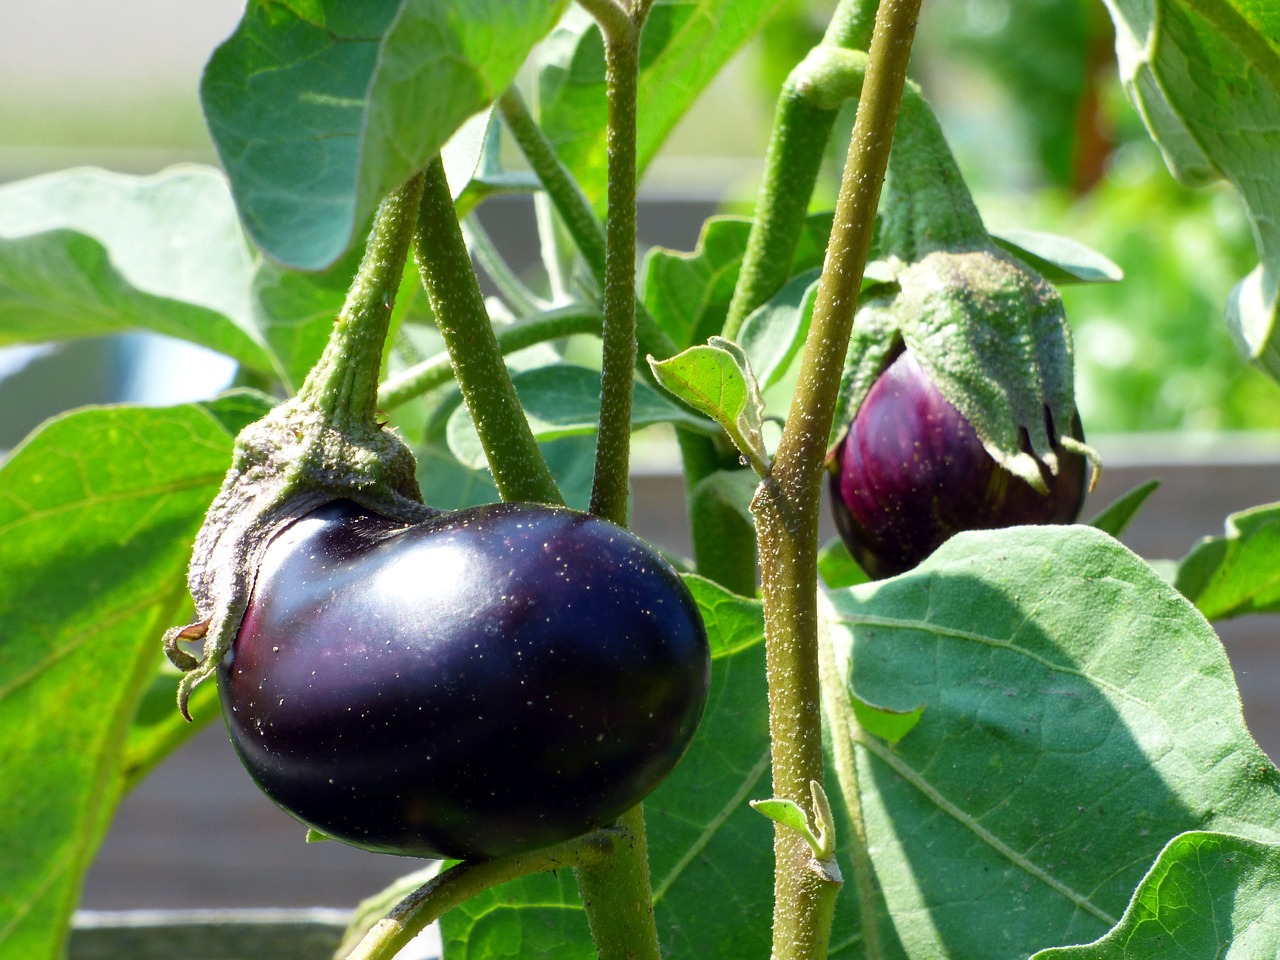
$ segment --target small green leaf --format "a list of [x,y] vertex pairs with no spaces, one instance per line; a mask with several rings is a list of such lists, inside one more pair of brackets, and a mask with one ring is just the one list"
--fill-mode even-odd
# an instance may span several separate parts
[[320,270],[339,259],[380,200],[426,164],[469,117],[484,109],[511,81],[533,46],[554,26],[566,2],[512,3],[501,0],[474,0],[466,4],[442,4],[432,0],[376,0],[358,5],[326,2],[309,4],[251,4],[234,34],[215,51],[205,71],[201,91],[206,116],[248,232],[269,255],[289,266]]
[[[746,247],[751,225],[748,219],[724,216],[709,218],[704,224],[695,250],[689,254],[657,247],[648,251],[641,269],[642,301],[652,317],[680,348],[702,343],[721,332]],[[832,221],[831,213],[812,214],[807,220],[791,268],[798,274],[821,266]]]
[[763,643],[764,635],[763,607],[761,601],[732,593],[710,579],[694,574],[683,574],[683,578],[697,602],[708,631],[713,659],[730,656],[755,645]]
[[90,170],[76,170],[42,176],[0,187],[0,344],[43,341],[145,330],[184,339],[228,355],[260,372],[274,374],[278,366],[257,324],[249,291],[256,258],[244,238],[223,176],[212,168],[180,167],[147,178]]
[[744,320],[738,339],[749,358],[762,390],[766,390],[781,379],[800,350],[808,333],[817,292],[819,271],[807,271],[788,282],[777,294],[750,314]]
[[1230,515],[1225,522],[1225,534],[1220,537],[1207,537],[1197,543],[1179,565],[1174,583],[1178,590],[1194,602],[1207,619],[1216,620],[1252,613],[1280,611],[1280,504],[1268,504]]
[[750,807],[767,818],[801,834],[816,854],[819,847],[819,840],[811,826],[805,813],[799,806],[790,800],[773,798],[765,800],[750,800]]
[[[524,371],[513,376],[513,382],[536,439],[541,442],[592,434],[598,429],[600,387],[599,371],[567,364],[553,364]],[[637,382],[634,386],[632,409],[633,430],[657,423],[674,422],[705,433],[715,429],[706,421],[680,408],[645,384]],[[487,466],[487,462],[468,409],[462,405],[450,416],[447,435],[449,447],[464,466],[474,469]]]
[[708,345],[691,347],[666,360],[658,361],[650,357],[649,363],[659,384],[695,409],[718,422],[742,454],[750,460],[757,473],[763,476],[767,473],[767,457],[761,433],[763,408],[753,376],[740,347],[714,336]]
[[896,744],[917,725],[926,708],[925,703],[908,710],[898,710],[874,704],[855,694],[851,694],[850,698],[856,720],[863,730],[888,742],[891,746]]
[[808,837],[812,837],[807,818],[804,812],[798,805],[791,801],[783,799],[771,798],[772,799],[750,801],[750,806],[767,818],[795,830]]
[[1119,537],[1129,525],[1151,494],[1155,492],[1160,485],[1160,480],[1151,480],[1132,489],[1098,513],[1088,524],[1115,537]]
[[828,589],[837,589],[854,586],[868,582],[870,579],[850,553],[844,543],[838,536],[828,541],[819,551],[818,566],[819,575]]
[[1192,831],[1171,839],[1141,882],[1122,918],[1108,934],[1090,944],[1052,948],[1035,953],[1031,960],[1240,960],[1274,956],[1280,935],[1280,845],[1223,833]]
[[1109,259],[1100,253],[1071,238],[1060,235],[1029,230],[1009,229],[992,235],[992,240],[1006,251],[1024,262],[1055,286],[1077,283],[1114,283],[1123,279],[1123,271]]

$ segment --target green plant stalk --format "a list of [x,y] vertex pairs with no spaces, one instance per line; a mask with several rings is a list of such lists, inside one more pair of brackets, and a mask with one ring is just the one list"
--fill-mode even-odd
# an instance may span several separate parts
[[643,810],[638,804],[622,816],[612,829],[618,836],[611,855],[598,862],[575,867],[575,874],[592,938],[599,960],[660,960],[661,955],[656,933]]
[[[813,819],[810,781],[823,782],[817,595],[818,514],[826,444],[871,239],[884,174],[913,41],[920,0],[883,0],[877,15],[868,66],[838,200],[828,252],[793,399],[770,477],[762,484],[753,503],[762,566],[774,797],[795,802]],[[816,869],[811,849],[797,831],[775,828],[775,867],[774,960],[813,960],[827,955],[836,884]]]
[[636,356],[636,312],[635,308],[637,167],[636,161],[637,101],[641,23],[626,17],[626,27],[604,26],[606,85],[608,103],[606,252],[603,303],[601,403],[590,511],[625,527],[627,511],[633,375]]
[[842,0],[837,7],[820,44],[789,74],[777,101],[764,173],[748,243],[723,330],[724,337],[735,340],[746,317],[779,290],[787,280],[817,177],[837,118],[844,100],[858,95],[863,63],[860,58],[848,61],[838,55],[842,52],[865,50],[870,41],[875,9],[875,0]]
[[399,902],[387,916],[375,924],[347,956],[346,960],[390,960],[427,926],[453,907],[492,887],[533,873],[552,871],[568,867],[587,867],[608,857],[617,842],[609,831],[597,831],[563,843],[535,851],[490,860],[461,862],[436,876]]
[[474,422],[500,494],[504,500],[564,504],[522,410],[485,307],[477,279],[464,242],[441,161],[438,156],[426,168],[414,244],[422,279],[451,359],[455,375]]
[[[586,0],[581,4],[599,21],[604,39],[608,106],[608,179],[603,288],[603,346],[600,418],[590,511],[625,527],[627,520],[631,411],[637,333],[635,287],[636,229],[636,125],[639,41],[647,4],[624,7],[612,0]],[[619,819],[620,840],[613,855],[600,864],[576,869],[577,882],[599,960],[659,960],[660,954],[654,918],[643,808],[638,804]]]
[[605,275],[606,251],[605,235],[590,204],[570,172],[564,165],[532,117],[518,89],[512,86],[498,98],[497,108],[513,137],[562,219],[592,274],[603,287]]
[[[556,310],[551,310],[495,331],[498,347],[503,356],[546,342],[578,334],[599,334],[602,322],[599,312],[587,306],[575,306]],[[378,404],[381,410],[390,410],[448,383],[453,379],[453,369],[449,356],[445,353],[424,360],[386,380],[379,389]]]
[[[596,281],[603,290],[607,287],[605,232],[589,202],[532,117],[518,91],[513,88],[506,91],[498,100],[498,109],[526,159],[538,178]],[[641,351],[662,360],[677,353],[677,346],[653,320],[641,304],[636,302],[636,337]],[[644,375],[649,376],[648,363],[640,363],[639,368]]]
[[[510,89],[498,101],[499,111],[569,232],[598,284],[605,288],[605,234],[589,202],[534,121],[518,91]],[[697,526],[691,523],[694,558],[700,573],[741,594],[752,595],[755,591],[754,531],[747,523],[729,533],[737,542],[704,543],[696,535]],[[736,451],[721,449],[707,436],[678,427],[676,431],[681,450],[687,498],[702,479],[719,469],[731,469],[739,466]],[[636,305],[636,336],[641,354],[664,359],[677,353],[677,347],[638,301]],[[647,363],[638,365],[643,377],[652,378]],[[724,566],[723,559],[736,558],[731,567]]]
[[322,356],[308,374],[298,392],[296,402],[310,404],[340,433],[377,428],[377,397],[382,358],[392,316],[418,214],[425,178],[419,173],[385,199],[379,209],[363,257]]

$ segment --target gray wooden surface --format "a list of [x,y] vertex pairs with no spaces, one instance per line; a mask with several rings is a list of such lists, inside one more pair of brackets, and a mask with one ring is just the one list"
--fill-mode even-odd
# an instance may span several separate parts
[[[303,829],[258,793],[236,761],[223,730],[217,725],[204,731],[125,799],[88,879],[82,905],[96,909],[279,906],[349,906],[419,865],[415,861],[369,854],[335,843],[303,844]],[[1164,482],[1124,540],[1149,559],[1181,557],[1198,537],[1220,532],[1226,513],[1280,498],[1280,447],[1274,451],[1208,452],[1218,460],[1213,464],[1136,462],[1115,455],[1084,515],[1090,516],[1125,490],[1155,476]],[[1237,674],[1247,720],[1263,749],[1280,758],[1280,651],[1277,647],[1277,617],[1251,617],[1220,625],[1220,633]],[[682,489],[678,477],[658,474],[636,478],[633,525],[656,544],[684,553],[689,549],[682,514]]]

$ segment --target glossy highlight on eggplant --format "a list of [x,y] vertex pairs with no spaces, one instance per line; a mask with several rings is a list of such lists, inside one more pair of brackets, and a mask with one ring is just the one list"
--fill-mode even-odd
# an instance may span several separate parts
[[675,767],[695,732],[706,701],[710,667],[706,633],[697,607],[679,575],[645,543],[612,523],[575,511],[528,504],[498,504],[462,510],[408,528],[346,501],[335,501],[296,521],[269,545],[233,649],[217,672],[224,717],[237,753],[259,786],[286,811],[326,835],[373,851],[427,857],[484,858],[534,849],[606,825],[649,793]]

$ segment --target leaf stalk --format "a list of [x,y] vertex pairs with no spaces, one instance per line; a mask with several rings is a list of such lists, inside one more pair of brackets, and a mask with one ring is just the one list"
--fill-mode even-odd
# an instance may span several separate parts
[[[921,0],[883,0],[878,10],[866,74],[810,331],[806,340],[798,382],[770,477],[761,485],[752,505],[757,524],[762,571],[774,794],[813,815],[810,781],[823,782],[817,602],[818,511],[823,463],[843,365],[871,241],[875,216],[913,40]],[[812,850],[795,830],[775,829],[774,960],[815,960],[826,956],[836,887],[812,869]]]

